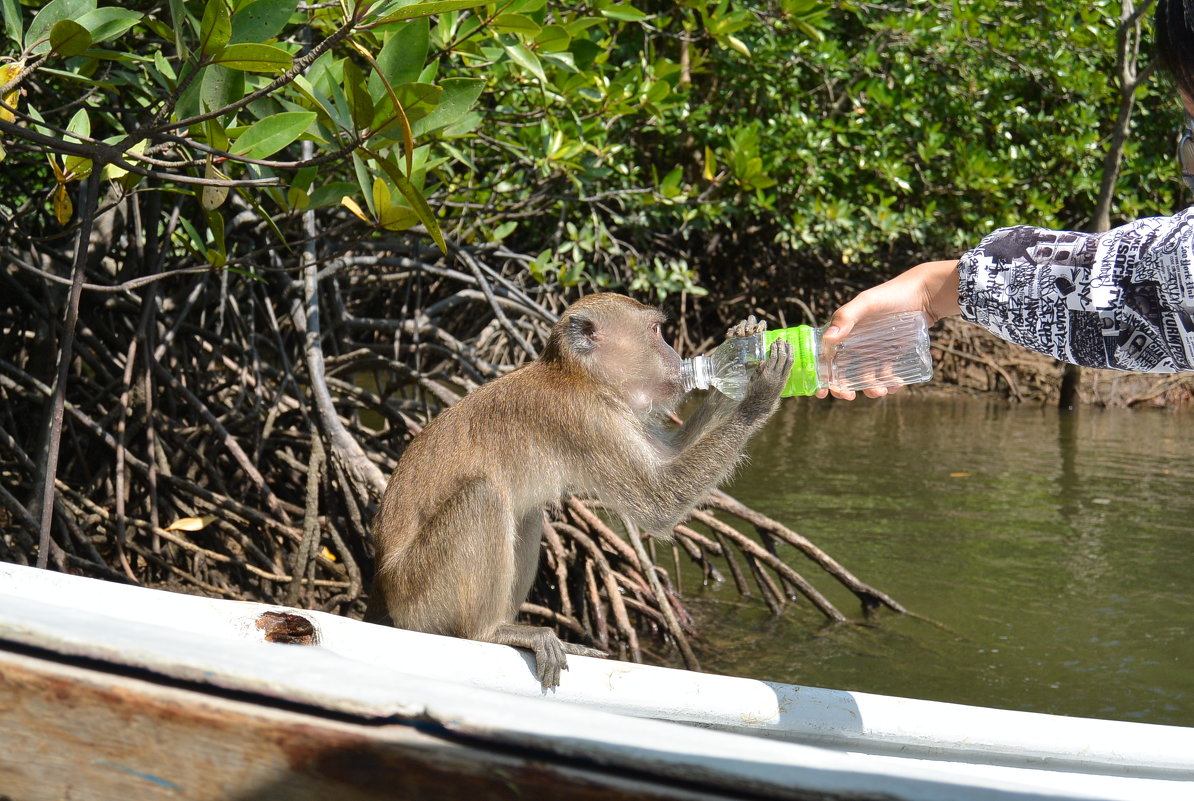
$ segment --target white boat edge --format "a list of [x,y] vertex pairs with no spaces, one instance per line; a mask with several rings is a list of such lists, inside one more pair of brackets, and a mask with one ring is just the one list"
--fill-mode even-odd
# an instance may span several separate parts
[[[544,696],[529,669],[530,657],[515,649],[376,626],[325,613],[183,595],[0,563],[0,641],[145,670],[160,675],[372,719],[433,719],[461,735],[642,770],[662,771],[719,786],[741,786],[782,798],[793,790],[922,799],[957,798],[962,787],[966,798],[1191,799],[1194,793],[1194,728],[1045,715],[789,685],[573,656],[558,690]],[[311,620],[319,634],[316,648],[264,643],[255,622],[264,611],[289,611]]]

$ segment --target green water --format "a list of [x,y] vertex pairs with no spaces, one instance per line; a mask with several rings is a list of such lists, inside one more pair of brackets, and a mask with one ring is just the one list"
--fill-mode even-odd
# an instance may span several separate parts
[[[1194,450],[1188,413],[1086,409],[1065,418],[1051,409],[1014,408],[972,399],[931,399],[906,396],[854,404],[791,398],[750,447],[751,461],[727,488],[732,495],[807,536],[860,577],[936,624],[883,612],[870,626],[827,626],[806,601],[788,607],[783,618],[771,618],[759,600],[741,601],[731,583],[701,589],[698,575],[685,576],[684,595],[697,612],[704,637],[700,650],[704,670],[792,683],[1033,711],[1194,726]],[[848,614],[861,620],[858,602],[812,564],[790,549],[780,553]]]

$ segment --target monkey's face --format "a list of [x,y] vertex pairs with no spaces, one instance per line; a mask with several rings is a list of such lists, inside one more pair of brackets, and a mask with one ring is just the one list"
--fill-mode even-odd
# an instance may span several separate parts
[[627,297],[610,293],[602,293],[582,298],[566,310],[557,324],[542,357],[545,361],[563,361],[578,364],[594,379],[615,389],[637,413],[648,415],[669,410],[684,394],[681,379],[680,358],[662,336],[663,313]]
[[671,410],[684,394],[681,378],[681,359],[662,334],[663,315],[657,310],[642,306],[621,325],[613,327],[618,333],[603,344],[600,350],[604,369],[613,382],[620,386],[629,405],[637,412],[645,414],[663,413]]

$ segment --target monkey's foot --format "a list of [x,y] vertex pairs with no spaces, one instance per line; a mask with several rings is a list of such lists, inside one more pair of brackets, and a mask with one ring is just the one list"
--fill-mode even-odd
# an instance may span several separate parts
[[520,624],[503,624],[493,634],[492,642],[529,649],[533,652],[535,659],[535,673],[545,691],[559,686],[561,673],[568,668],[566,659],[567,647],[551,629]]
[[580,645],[561,641],[561,645],[567,654],[590,657],[603,658],[609,658],[609,653],[601,650]]

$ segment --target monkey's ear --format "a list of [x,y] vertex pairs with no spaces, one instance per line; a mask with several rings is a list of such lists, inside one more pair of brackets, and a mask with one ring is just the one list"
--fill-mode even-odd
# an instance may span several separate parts
[[586,315],[576,314],[569,319],[566,329],[568,342],[573,351],[578,354],[588,354],[597,348],[605,336],[596,320]]

